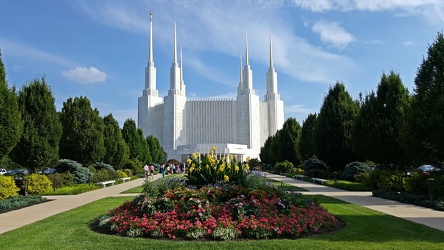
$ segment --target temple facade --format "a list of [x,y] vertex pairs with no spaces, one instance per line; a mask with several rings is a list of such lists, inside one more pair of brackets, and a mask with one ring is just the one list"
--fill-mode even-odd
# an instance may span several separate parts
[[145,72],[145,87],[142,94],[138,99],[138,127],[142,129],[145,136],[150,135],[157,137],[160,143],[168,155],[168,159],[176,159],[182,162],[194,152],[208,153],[212,146],[216,146],[216,153],[221,156],[231,154],[239,161],[244,161],[246,157],[259,158],[260,150],[268,137],[274,135],[284,124],[284,106],[277,89],[277,75],[273,66],[272,47],[272,42],[270,37],[269,66],[265,81],[267,93],[261,101],[253,88],[253,76],[248,57],[248,40],[246,36],[245,64],[240,66],[240,79],[235,99],[190,99],[186,97],[186,91],[182,69],[182,55],[178,64],[176,41],[176,27],[174,27],[174,53],[172,65],[170,71],[170,86],[167,96],[162,97],[158,95],[158,91],[156,87],[156,70],[153,59],[152,26],[152,17],[150,13],[150,26],[149,57]]

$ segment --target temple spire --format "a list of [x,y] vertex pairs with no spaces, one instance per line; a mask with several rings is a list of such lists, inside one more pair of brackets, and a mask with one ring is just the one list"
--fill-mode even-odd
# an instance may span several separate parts
[[150,18],[150,32],[149,49],[149,62],[153,63],[153,58],[152,41],[152,13],[151,11],[149,12]]
[[246,65],[249,65],[248,50],[248,35],[246,30],[246,63],[245,61]]
[[182,84],[183,82],[183,71],[182,56],[182,47],[180,47],[180,80]]
[[270,33],[270,68],[274,67],[273,66],[273,62],[272,51],[272,40],[271,31]]
[[176,39],[176,23],[174,23],[174,63],[177,63],[177,54]]
[[242,72],[242,55],[240,55],[240,83],[244,82],[243,81]]

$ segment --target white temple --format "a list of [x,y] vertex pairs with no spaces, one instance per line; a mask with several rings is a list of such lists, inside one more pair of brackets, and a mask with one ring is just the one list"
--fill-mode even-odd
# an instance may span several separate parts
[[235,156],[238,161],[244,161],[246,157],[259,158],[260,150],[268,137],[274,135],[284,124],[284,105],[277,90],[277,75],[273,66],[272,49],[272,43],[270,37],[270,64],[266,77],[266,85],[267,93],[262,102],[253,88],[253,78],[248,59],[248,39],[246,39],[246,47],[245,64],[243,70],[241,58],[240,80],[237,92],[237,97],[233,99],[187,99],[182,69],[182,55],[179,66],[177,59],[176,36],[176,27],[174,27],[174,54],[173,61],[170,71],[170,88],[166,97],[160,97],[156,88],[156,70],[153,59],[152,26],[152,16],[150,12],[150,26],[149,59],[145,72],[145,88],[142,96],[138,98],[138,127],[142,129],[145,136],[150,135],[157,137],[160,143],[168,155],[168,159],[176,159],[182,162],[194,152],[208,153],[213,145],[216,146],[216,153],[221,156],[230,154]]

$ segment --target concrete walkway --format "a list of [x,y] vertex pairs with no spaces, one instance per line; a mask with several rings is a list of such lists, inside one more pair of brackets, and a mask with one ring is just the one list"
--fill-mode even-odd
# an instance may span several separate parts
[[[385,213],[391,215],[405,219],[444,231],[444,213],[430,209],[401,203],[374,197],[372,197],[371,192],[350,192],[308,182],[293,179],[278,175],[267,173],[267,177],[294,185],[309,190],[307,193],[314,194],[320,194],[336,198],[347,202],[352,203]],[[5,213],[0,214],[0,234],[4,233],[35,222],[59,213],[67,211],[97,200],[107,197],[128,196],[134,196],[137,194],[119,194],[122,192],[143,184],[143,179],[138,179],[132,181],[92,191],[77,195],[51,196],[46,197],[52,201]],[[154,179],[160,178],[160,175],[155,175]]]
[[346,191],[305,181],[298,180],[279,175],[266,173],[266,177],[291,184],[308,190],[308,192],[302,192],[309,194],[319,194],[339,199],[351,203],[355,204],[388,214],[397,217],[412,221],[421,224],[444,231],[444,212],[418,206],[398,202],[375,197],[373,197],[371,192],[354,192]]

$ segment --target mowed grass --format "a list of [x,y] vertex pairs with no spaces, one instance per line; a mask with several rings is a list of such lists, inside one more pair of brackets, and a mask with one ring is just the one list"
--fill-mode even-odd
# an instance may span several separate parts
[[444,232],[355,205],[347,203],[333,198],[321,196],[315,196],[330,212],[345,222],[345,228],[326,234],[293,240],[247,240],[223,242],[205,241],[181,241],[161,240],[141,238],[129,238],[112,235],[106,235],[94,232],[89,228],[89,224],[110,209],[115,207],[132,198],[128,197],[106,198],[54,216],[35,223],[0,235],[0,249],[120,249],[266,249],[444,249]]

